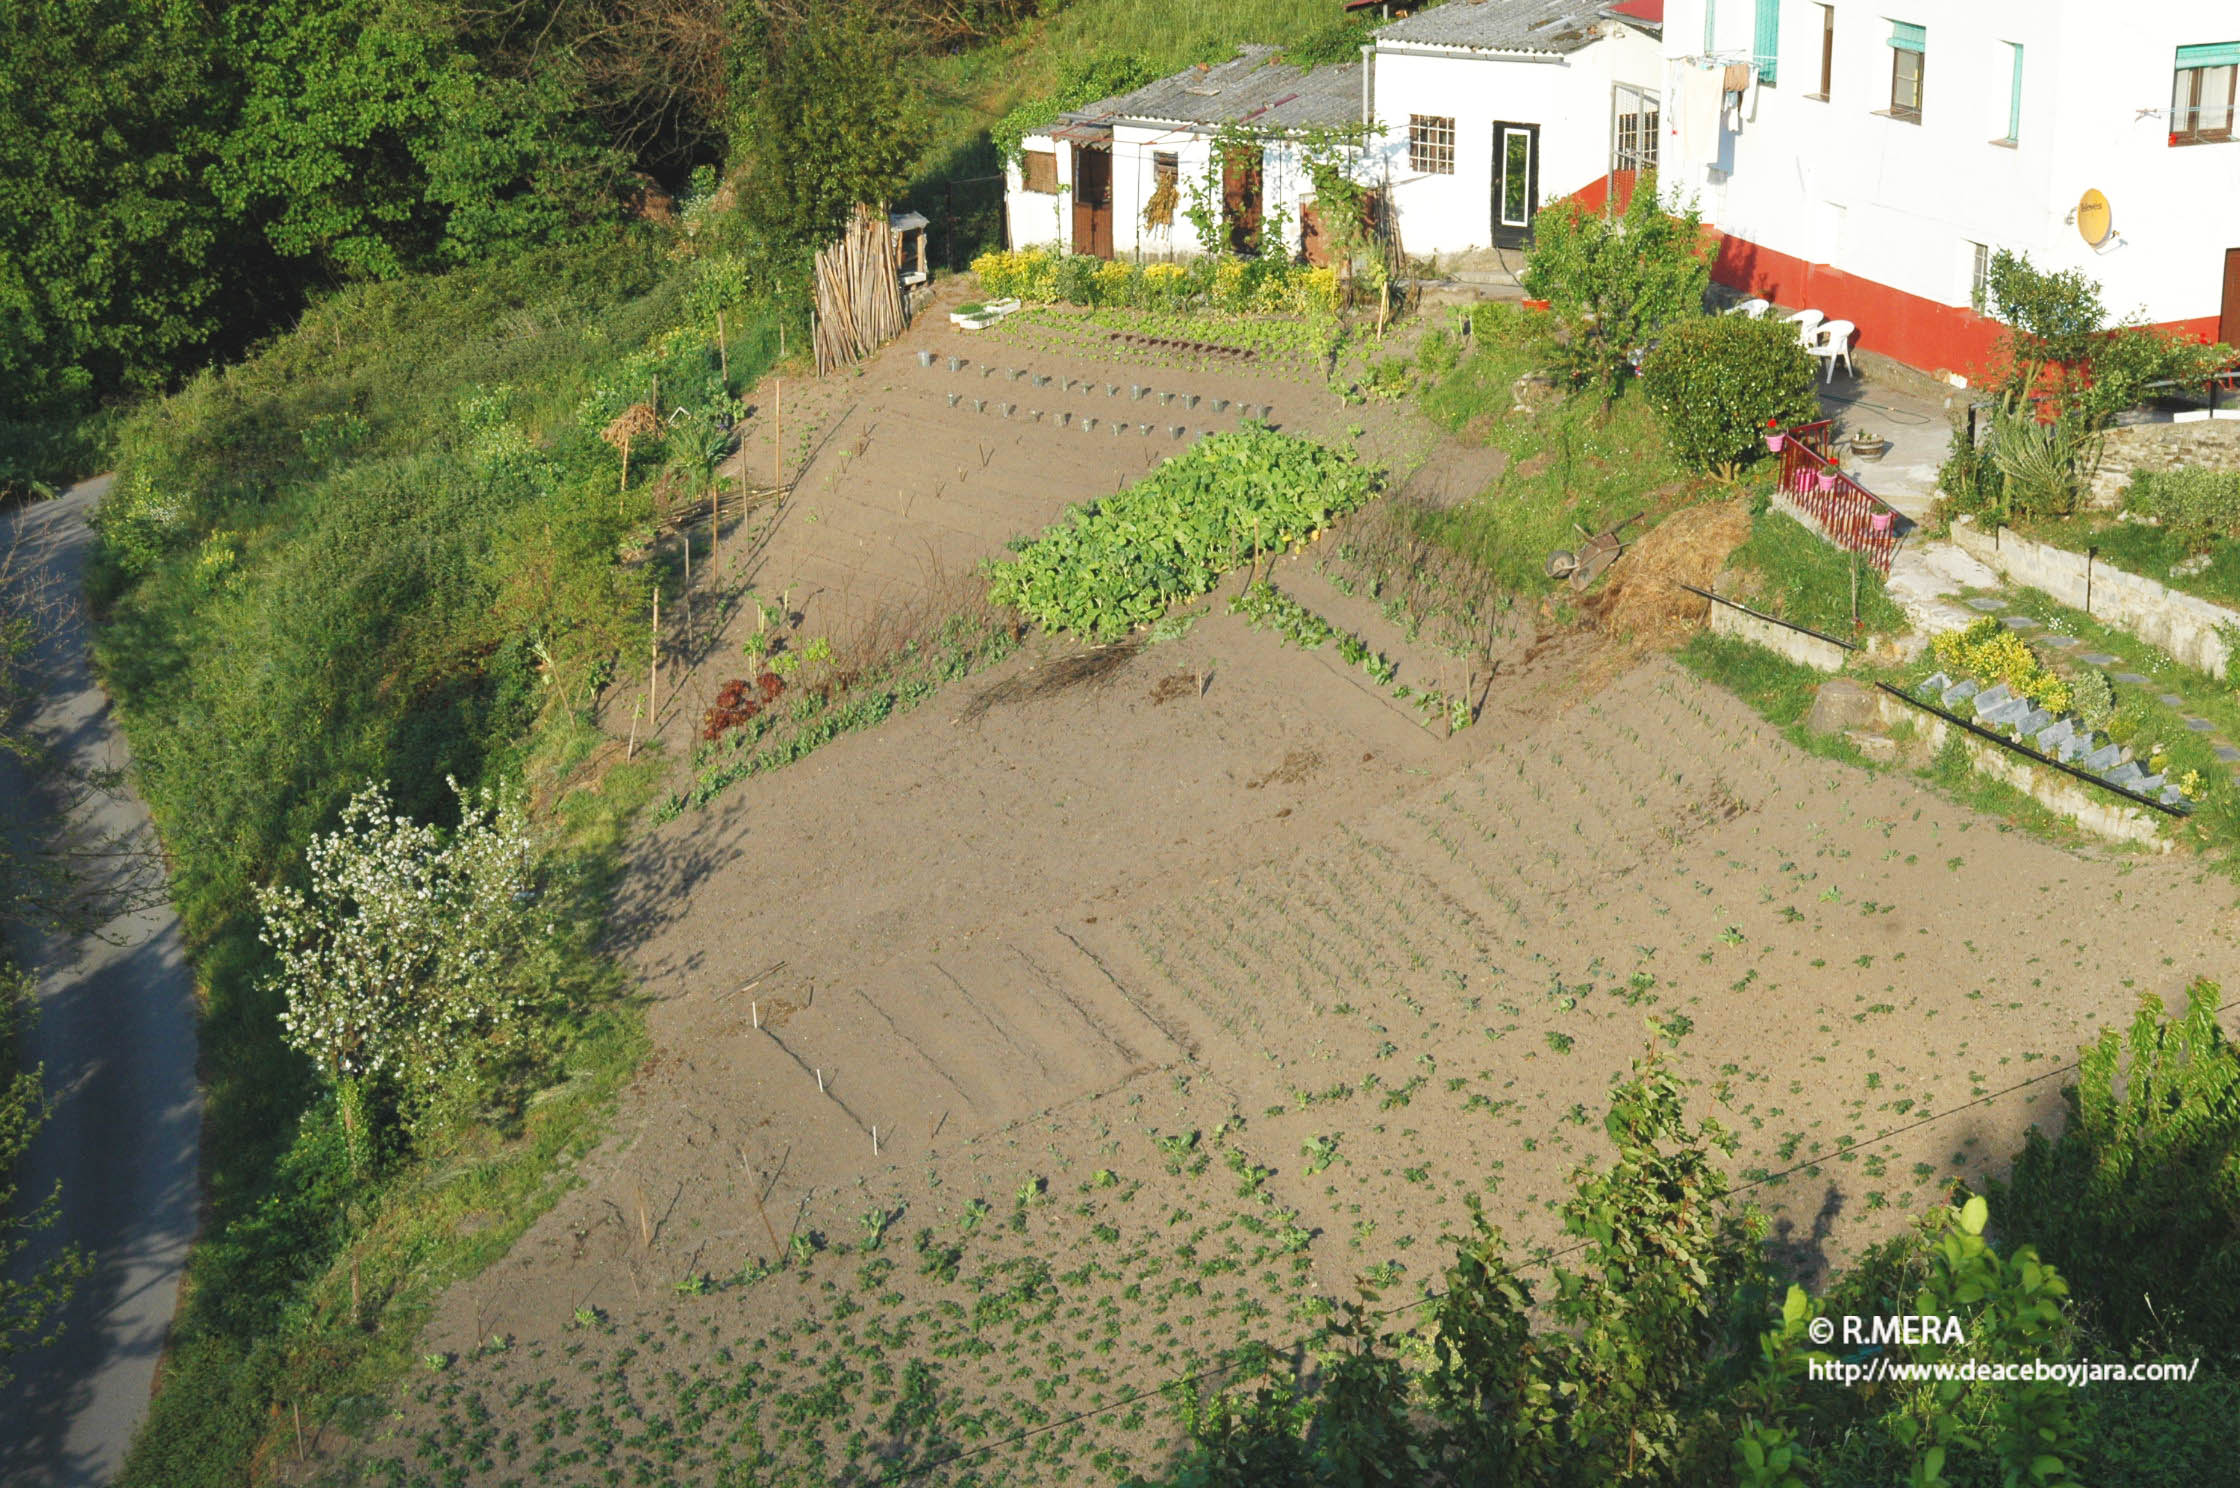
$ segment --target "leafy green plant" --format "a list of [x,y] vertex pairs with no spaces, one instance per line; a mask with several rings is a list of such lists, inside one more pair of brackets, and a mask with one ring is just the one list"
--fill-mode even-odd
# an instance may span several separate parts
[[1147,59],[1131,53],[1100,53],[1062,59],[1055,86],[1012,107],[988,129],[999,160],[1015,166],[1021,158],[1023,137],[1046,130],[1065,111],[1132,91],[1160,77],[1160,70]]
[[2096,731],[2105,731],[2115,717],[2117,705],[2112,684],[2106,673],[2097,669],[2082,669],[2070,679],[2070,708],[2087,728]]
[[2110,1337],[2124,1345],[2185,1341],[2230,1359],[2240,1327],[2240,1056],[2219,1028],[2217,984],[2198,980],[2187,990],[2185,1009],[2167,1020],[2159,998],[2145,997],[2127,1035],[2107,1030],[2082,1053],[2074,1084],[2064,1091],[2068,1117],[2056,1138],[2032,1128],[2006,1182],[1991,1187],[2004,1235],[2033,1244],[2094,1301],[2096,1322]]
[[2125,511],[2155,522],[2177,535],[2190,551],[2205,551],[2216,539],[2240,536],[2240,471],[2190,467],[2169,471],[2137,471],[2125,494]]
[[1605,399],[1614,397],[1633,357],[1669,324],[1700,313],[1710,274],[1709,256],[1694,207],[1668,211],[1652,173],[1641,177],[1624,214],[1609,219],[1571,203],[1557,203],[1539,214],[1522,281],[1528,294],[1546,301],[1562,336],[1553,351],[1557,362],[1574,384],[1594,387]]
[[1768,427],[1782,431],[1817,418],[1816,365],[1788,324],[1736,316],[1702,316],[1670,322],[1641,367],[1645,392],[1664,418],[1674,453],[1695,468],[1706,471],[1764,454]]
[[1089,505],[1077,507],[1039,538],[1014,543],[1015,557],[989,565],[990,598],[1048,627],[1108,641],[1156,620],[1174,601],[1207,592],[1224,573],[1247,562],[1256,551],[1276,551],[1310,538],[1367,499],[1372,487],[1367,473],[1322,445],[1260,427],[1210,435],[1133,487]]

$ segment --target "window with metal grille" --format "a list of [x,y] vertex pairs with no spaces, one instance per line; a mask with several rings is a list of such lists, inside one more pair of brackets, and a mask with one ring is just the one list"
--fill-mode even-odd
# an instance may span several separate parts
[[1054,151],[1027,150],[1022,152],[1022,185],[1024,191],[1054,195],[1058,189],[1057,157]]
[[2232,141],[2236,107],[2236,86],[2240,86],[2240,42],[2179,47],[2177,53],[2169,128],[2169,143],[2174,146]]
[[1920,121],[1923,103],[1925,62],[1925,26],[1895,21],[1889,43],[1893,53],[1892,91],[1889,112],[1891,116],[1916,123]]
[[1989,244],[1969,242],[1970,276],[1970,306],[1979,313],[1985,312],[1989,303],[1989,278],[1993,251]]
[[1427,174],[1454,174],[1455,120],[1450,116],[1411,115],[1409,125],[1409,163],[1412,171]]

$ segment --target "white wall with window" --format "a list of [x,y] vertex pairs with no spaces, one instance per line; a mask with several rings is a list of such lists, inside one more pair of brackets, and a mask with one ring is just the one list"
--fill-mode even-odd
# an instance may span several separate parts
[[[2155,321],[2197,323],[2220,314],[2228,249],[2240,249],[2240,142],[2235,142],[2236,79],[2240,79],[2240,4],[2230,0],[2161,0],[2113,14],[2102,0],[1667,0],[1668,99],[1707,89],[1701,79],[1735,62],[1752,63],[1752,81],[1716,138],[1688,138],[1677,107],[1667,107],[1666,181],[1695,193],[1711,223],[1744,243],[1729,255],[1825,265],[1933,304],[1964,310],[1975,290],[1974,244],[2028,251],[2041,265],[2091,272],[2118,314],[2141,308]],[[2072,212],[2087,188],[2103,191],[2113,208],[2113,234],[2095,248],[2081,239]],[[1821,258],[1825,205],[1841,203],[1841,258]],[[1876,326],[1861,324],[1863,345],[1876,345]]]
[[[1114,257],[1154,262],[1201,253],[1199,231],[1189,212],[1201,200],[1220,218],[1222,182],[1210,135],[1186,127],[1117,121],[1110,137],[1111,246]],[[1080,142],[1031,135],[1023,141],[1022,160],[1007,169],[1006,206],[1012,247],[1087,251],[1087,243],[1075,243],[1075,192]],[[1301,211],[1312,198],[1312,184],[1295,148],[1280,139],[1268,142],[1261,152],[1260,202],[1264,225],[1280,230],[1286,252],[1301,249]],[[1162,193],[1161,183],[1172,179],[1174,190]]]
[[1629,88],[1628,112],[1639,118],[1641,97],[1657,97],[1664,63],[1657,41],[1631,28],[1609,23],[1605,38],[1564,55],[1501,53],[1379,40],[1373,61],[1373,112],[1381,132],[1370,153],[1366,176],[1387,189],[1404,250],[1425,258],[1521,243],[1538,208],[1602,181],[1611,168],[1619,87]]
[[1006,166],[1005,211],[1008,243],[1015,248],[1042,246],[1069,247],[1071,240],[1070,196],[1072,180],[1071,144],[1043,135],[1028,135],[1022,141],[1021,159]]

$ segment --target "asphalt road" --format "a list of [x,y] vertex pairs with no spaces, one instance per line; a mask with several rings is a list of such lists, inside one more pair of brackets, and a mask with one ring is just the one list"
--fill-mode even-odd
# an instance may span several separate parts
[[127,754],[91,668],[90,635],[77,602],[93,538],[86,519],[109,483],[105,477],[80,484],[58,499],[0,514],[0,551],[16,536],[67,606],[39,656],[46,696],[30,724],[65,768],[34,778],[0,755],[0,827],[68,853],[84,871],[101,925],[90,935],[26,933],[14,939],[18,958],[37,978],[37,1014],[25,1034],[27,1061],[42,1064],[55,1110],[25,1160],[20,1193],[31,1198],[62,1184],[61,1221],[33,1249],[73,1243],[91,1255],[95,1267],[73,1297],[59,1341],[13,1361],[18,1381],[0,1397],[0,1484],[94,1485],[112,1482],[144,1413],[175,1308],[181,1269],[196,1226],[200,1098],[195,1079],[195,1008],[179,923],[162,896],[161,871],[146,810],[121,782]]

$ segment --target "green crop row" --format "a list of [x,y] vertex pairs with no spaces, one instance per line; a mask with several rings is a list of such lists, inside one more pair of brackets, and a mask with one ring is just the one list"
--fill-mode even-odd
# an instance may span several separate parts
[[1015,556],[989,565],[991,601],[1017,610],[1047,628],[1110,641],[1157,619],[1173,602],[1208,592],[1222,575],[1262,552],[1277,551],[1308,539],[1368,499],[1373,489],[1370,475],[1334,449],[1250,424],[1235,432],[1209,435],[1135,485],[1100,501],[1074,508],[1041,536],[1014,543]]
[[1452,733],[1468,727],[1474,718],[1466,697],[1450,697],[1436,689],[1420,689],[1396,682],[1397,666],[1352,632],[1341,630],[1264,579],[1256,581],[1230,602],[1230,612],[1243,616],[1248,626],[1256,631],[1271,630],[1287,643],[1311,651],[1334,641],[1342,659],[1350,666],[1358,667],[1399,700],[1413,703],[1427,725],[1435,716],[1447,719]]

